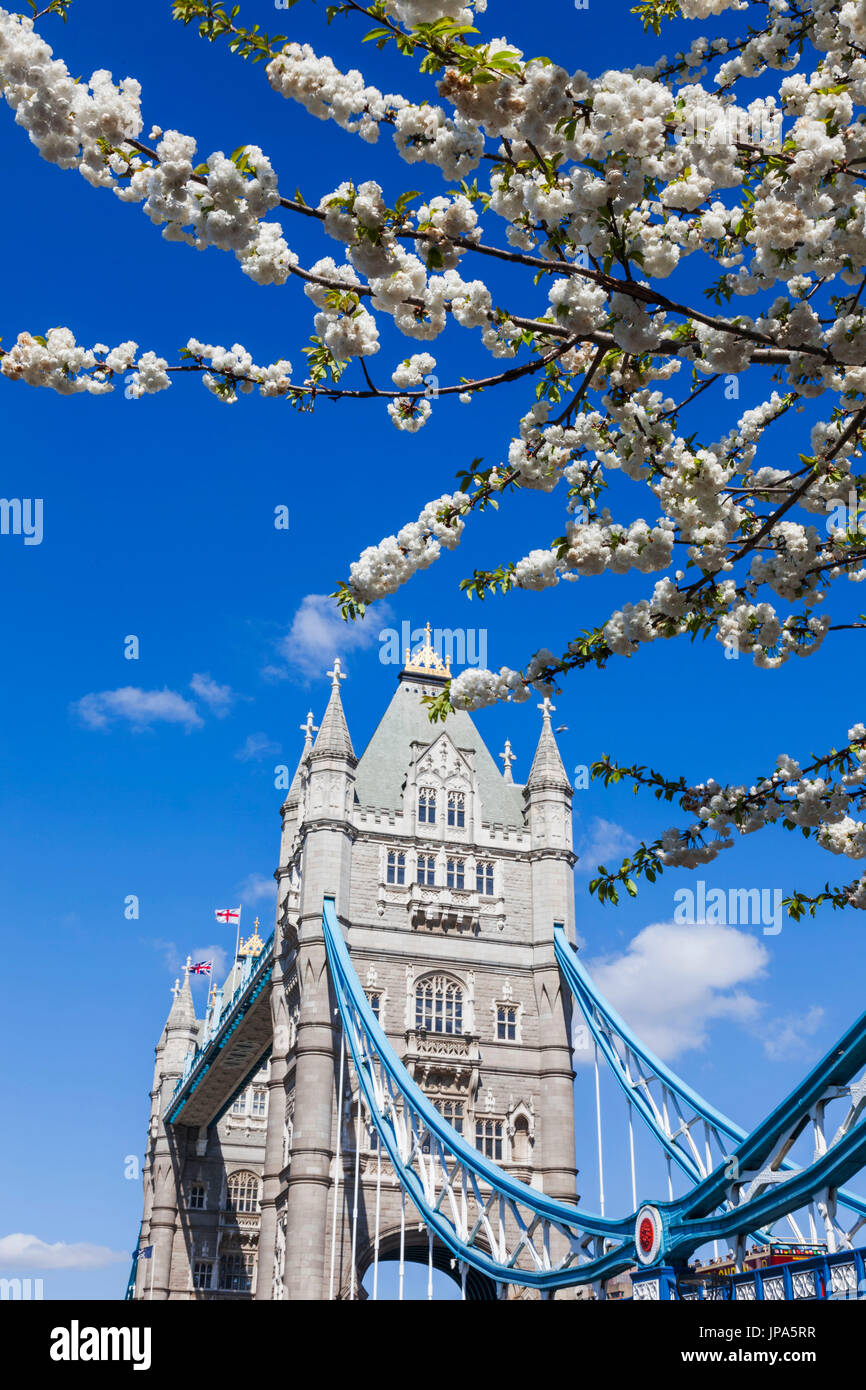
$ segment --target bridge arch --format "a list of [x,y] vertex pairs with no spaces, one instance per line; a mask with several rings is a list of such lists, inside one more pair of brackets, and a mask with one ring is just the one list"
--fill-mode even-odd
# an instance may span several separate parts
[[[427,1231],[418,1231],[413,1222],[413,1228],[405,1230],[404,1253],[405,1262],[427,1267],[430,1255]],[[469,1267],[466,1272],[466,1301],[495,1301],[497,1297],[495,1282],[486,1275]],[[432,1266],[460,1286],[461,1276],[454,1257],[448,1246],[433,1238]],[[379,1264],[399,1261],[401,1237],[399,1224],[381,1228],[379,1245]],[[359,1289],[374,1261],[373,1243],[364,1245],[357,1255],[357,1278]],[[348,1297],[348,1286],[342,1290],[342,1297]]]

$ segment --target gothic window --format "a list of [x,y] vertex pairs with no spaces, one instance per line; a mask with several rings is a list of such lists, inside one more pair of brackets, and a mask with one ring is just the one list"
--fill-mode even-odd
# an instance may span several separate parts
[[198,1260],[194,1262],[193,1275],[193,1285],[195,1289],[210,1290],[211,1286],[213,1266],[212,1262]]
[[415,999],[415,1027],[438,1033],[456,1034],[463,1032],[463,991],[455,981],[440,975],[427,977],[416,984]]
[[480,894],[489,896],[493,896],[494,892],[494,867],[492,863],[488,862],[479,862],[476,867],[476,891]]
[[454,1128],[458,1133],[463,1134],[464,1122],[464,1102],[459,1100],[446,1097],[434,1098],[434,1104],[444,1120]]
[[191,1185],[188,1205],[192,1209],[200,1210],[205,1208],[206,1202],[206,1189],[204,1184],[198,1183]]
[[227,1210],[244,1213],[251,1213],[259,1211],[259,1180],[256,1174],[248,1171],[239,1171],[232,1174],[228,1181]]
[[418,883],[422,886],[435,886],[435,857],[431,855],[421,855],[418,859]]
[[387,883],[392,884],[401,885],[405,883],[405,855],[403,852],[389,851],[387,857]]
[[252,1101],[251,1112],[252,1116],[261,1118],[266,1115],[267,1105],[267,1092],[265,1088],[261,1087],[255,1087],[252,1093]]
[[496,1010],[496,1039],[510,1042],[517,1040],[517,1006],[509,1004],[498,1004]]
[[231,1114],[238,1116],[246,1114],[246,1091],[239,1094],[235,1099],[231,1108]]
[[503,1123],[501,1119],[484,1118],[476,1120],[476,1148],[487,1158],[500,1163],[503,1155],[502,1137],[503,1133]]
[[434,824],[436,817],[436,794],[435,789],[422,787],[419,791],[418,814],[418,819],[420,823]]
[[465,795],[461,792],[450,791],[448,795],[447,812],[447,822],[448,826],[459,828],[465,828]]
[[375,990],[366,990],[366,996],[376,1020],[381,1024],[382,1022],[382,995],[381,991]]
[[465,861],[462,859],[449,859],[447,862],[447,870],[446,879],[448,888],[451,889],[463,890],[465,886]]
[[[430,1098],[435,1107],[446,1121],[459,1133],[463,1134],[464,1116],[464,1102],[447,1096],[432,1095]],[[431,1144],[429,1134],[422,1142],[422,1152],[428,1155],[431,1151]]]
[[252,1288],[252,1279],[254,1268],[254,1255],[246,1253],[230,1253],[221,1256],[219,1264],[219,1289],[224,1291],[241,1292],[250,1292]]

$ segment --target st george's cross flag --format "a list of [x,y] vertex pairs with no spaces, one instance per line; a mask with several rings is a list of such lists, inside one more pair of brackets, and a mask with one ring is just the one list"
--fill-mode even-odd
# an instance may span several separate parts
[[190,973],[201,975],[211,975],[212,963],[211,961],[194,963],[190,968]]
[[241,906],[236,909],[223,909],[215,910],[215,917],[217,921],[226,924],[240,924]]

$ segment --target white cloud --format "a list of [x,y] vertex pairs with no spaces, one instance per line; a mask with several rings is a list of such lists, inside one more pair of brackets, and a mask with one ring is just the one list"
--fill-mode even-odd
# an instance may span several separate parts
[[578,838],[579,863],[576,867],[577,872],[595,873],[599,865],[609,868],[620,862],[635,846],[636,842],[633,836],[623,827],[616,823],[596,816],[590,822],[584,834]]
[[762,1043],[765,1054],[772,1061],[786,1060],[793,1057],[801,1056],[810,1052],[809,1041],[818,1030],[823,1022],[825,1013],[822,1007],[813,1004],[804,1014],[799,1015],[793,1014],[771,1019],[762,1025],[756,1032]]
[[754,1028],[763,1006],[742,987],[764,976],[769,959],[768,950],[753,936],[728,926],[657,923],[642,929],[621,955],[601,957],[587,965],[595,985],[647,1046],[666,1062],[706,1044],[711,1023],[723,1019]]
[[62,1242],[49,1244],[32,1234],[15,1233],[0,1238],[0,1267],[19,1269],[99,1269],[115,1263],[128,1262],[129,1256],[127,1252],[114,1251],[107,1247],[82,1242],[69,1244]]
[[[289,631],[279,643],[279,652],[305,678],[321,677],[330,666],[335,656],[370,647],[377,642],[383,621],[387,621],[391,611],[386,604],[377,603],[375,617],[360,618],[352,622],[344,622],[333,598],[324,594],[310,594],[305,596],[295,614]],[[276,674],[271,667],[267,669],[269,674]]]
[[92,729],[104,729],[114,722],[125,721],[135,730],[142,730],[158,722],[179,724],[188,729],[200,727],[203,722],[192,703],[179,694],[166,688],[148,691],[133,687],[124,687],[114,690],[87,694],[71,706],[83,723]]
[[197,696],[206,703],[217,717],[223,717],[228,713],[237,697],[229,685],[220,685],[208,674],[195,673],[190,682],[190,687]]
[[272,901],[276,899],[277,887],[276,881],[271,877],[256,873],[250,873],[241,885],[239,891],[239,895],[243,903],[254,903],[260,901]]
[[242,747],[233,755],[240,761],[259,761],[265,758],[276,756],[281,753],[281,745],[269,739],[267,735],[262,732],[249,734]]

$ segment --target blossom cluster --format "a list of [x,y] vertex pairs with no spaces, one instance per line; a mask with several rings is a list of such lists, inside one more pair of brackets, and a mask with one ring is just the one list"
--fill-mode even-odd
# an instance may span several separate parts
[[461,511],[467,500],[465,493],[444,494],[426,505],[415,522],[406,525],[395,535],[388,536],[377,545],[366,548],[351,568],[350,585],[359,600],[366,603],[393,593],[414,573],[426,568],[438,558],[442,548],[452,549],[458,544],[464,525]]
[[[855,859],[866,857],[866,824],[851,815],[852,804],[859,804],[866,781],[866,726],[859,722],[848,731],[850,759],[854,767],[835,778],[803,773],[799,763],[786,754],[779,755],[775,772],[755,785],[721,785],[713,780],[689,789],[688,795],[695,807],[696,820],[689,826],[669,829],[662,835],[659,859],[666,867],[693,867],[711,861],[721,850],[732,847],[735,835],[748,835],[781,820],[809,835],[815,833],[818,844],[829,852]],[[714,832],[714,839],[704,839],[708,827]]]

